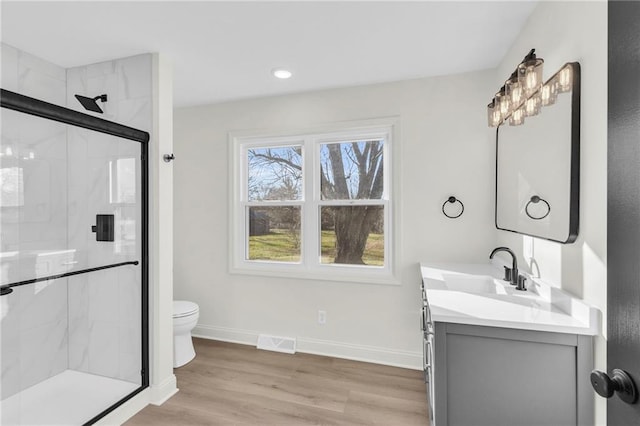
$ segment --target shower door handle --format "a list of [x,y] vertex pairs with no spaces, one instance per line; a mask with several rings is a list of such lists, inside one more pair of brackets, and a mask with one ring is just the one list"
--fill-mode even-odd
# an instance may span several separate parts
[[96,232],[96,241],[107,241],[111,242],[114,241],[114,215],[112,214],[102,215],[104,214],[97,214],[96,217],[96,225],[91,227],[92,232]]

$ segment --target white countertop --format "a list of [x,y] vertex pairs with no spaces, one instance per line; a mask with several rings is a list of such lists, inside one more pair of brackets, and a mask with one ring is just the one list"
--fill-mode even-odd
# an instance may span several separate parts
[[507,282],[502,280],[503,272],[502,268],[491,264],[444,264],[420,263],[421,272],[425,286],[428,303],[433,321],[475,325],[588,335],[598,335],[600,326],[600,314],[598,310],[566,292],[526,275],[528,291],[518,291]]

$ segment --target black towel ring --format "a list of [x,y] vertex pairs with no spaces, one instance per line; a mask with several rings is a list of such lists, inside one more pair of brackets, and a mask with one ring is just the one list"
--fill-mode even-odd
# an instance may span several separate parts
[[[528,217],[534,220],[540,220],[545,218],[549,215],[550,211],[550,206],[548,202],[540,197],[536,195],[534,195],[526,205],[525,208],[525,212]],[[529,209],[530,204],[536,204],[539,202],[543,202],[545,205],[546,203],[547,211],[543,216],[539,217],[535,217],[531,215],[528,209]]]
[[[459,217],[463,214],[464,210],[464,205],[460,200],[453,196],[451,196],[443,203],[442,207],[442,211],[445,216],[449,218],[454,219]],[[461,208],[461,210],[459,214],[455,215],[450,215],[446,212],[445,208],[448,202],[452,204],[456,202],[460,204]]]

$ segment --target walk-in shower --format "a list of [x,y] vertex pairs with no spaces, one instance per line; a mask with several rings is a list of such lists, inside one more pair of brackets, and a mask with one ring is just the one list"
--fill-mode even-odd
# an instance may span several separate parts
[[2,137],[0,147],[0,419],[1,425],[72,425],[91,424],[148,386],[148,172],[147,167],[148,133],[2,89],[0,96]]

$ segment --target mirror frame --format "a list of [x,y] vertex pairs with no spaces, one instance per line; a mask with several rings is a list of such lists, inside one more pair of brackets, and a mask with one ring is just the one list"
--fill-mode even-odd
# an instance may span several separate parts
[[581,68],[579,62],[570,62],[565,64],[549,79],[544,83],[546,84],[558,75],[561,70],[567,67],[571,67],[573,76],[571,107],[571,133],[570,172],[570,182],[569,195],[570,199],[569,212],[569,230],[567,238],[565,241],[553,239],[538,235],[521,232],[513,229],[501,228],[498,224],[498,182],[499,178],[498,171],[499,158],[498,154],[499,142],[499,135],[500,127],[506,124],[506,121],[496,128],[496,134],[495,145],[496,149],[495,178],[495,223],[496,229],[534,237],[556,242],[567,244],[575,242],[579,233],[580,177],[580,118],[581,114],[580,110],[581,98]]

